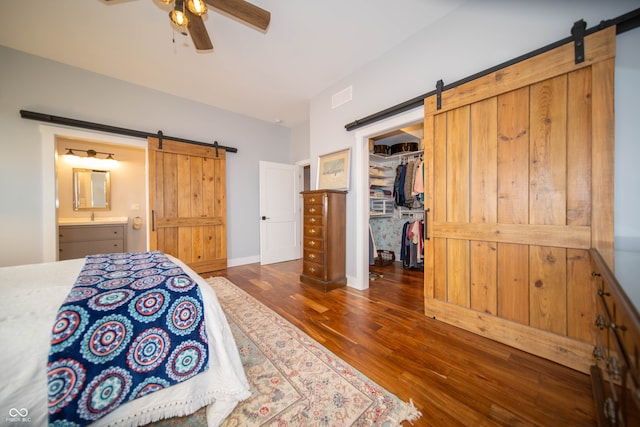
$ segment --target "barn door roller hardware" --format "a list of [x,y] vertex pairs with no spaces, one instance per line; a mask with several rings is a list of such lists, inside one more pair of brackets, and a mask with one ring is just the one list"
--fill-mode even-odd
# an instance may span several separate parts
[[585,59],[584,48],[584,39],[586,27],[586,23],[583,19],[575,22],[571,30],[571,33],[573,37],[574,43],[575,60],[575,64],[583,63]]
[[[205,146],[211,146],[211,144],[187,139],[170,136],[163,136],[162,132],[154,133],[147,132],[113,126],[97,123],[68,118],[41,113],[24,110],[20,110],[20,114],[22,118],[79,128],[89,129],[103,132],[124,135],[139,138],[146,139],[150,137],[158,137],[162,142],[162,138],[190,144]],[[234,147],[230,147],[218,145],[218,147],[224,149],[228,152],[233,153],[237,153],[238,149]],[[162,147],[160,141],[160,149]]]
[[441,110],[442,106],[442,93],[444,85],[442,79],[441,79],[437,81],[436,86],[436,108],[437,110]]
[[163,132],[160,130],[159,129],[157,133],[158,143],[158,149],[161,150],[163,149]]

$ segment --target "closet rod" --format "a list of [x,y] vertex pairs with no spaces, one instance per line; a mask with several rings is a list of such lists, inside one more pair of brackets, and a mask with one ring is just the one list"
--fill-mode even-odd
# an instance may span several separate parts
[[[345,125],[345,130],[350,131],[368,125],[404,112],[422,106],[425,98],[435,95],[438,91],[436,89],[376,113],[354,121]],[[489,74],[563,45],[574,41],[574,38],[571,36],[558,41],[498,65],[462,79],[442,87],[441,91],[451,89]],[[598,25],[584,31],[584,36],[597,32],[614,25],[616,26],[616,34],[620,34],[631,30],[640,27],[640,8],[639,8],[618,17],[608,20],[604,20]]]
[[[118,127],[97,123],[68,118],[30,111],[24,110],[20,110],[20,114],[22,118],[69,126],[94,130],[140,138],[146,139],[149,137],[157,137],[159,133],[153,133]],[[163,138],[170,140],[197,145],[213,147],[214,144],[180,138],[169,136],[163,136]],[[218,148],[224,149],[228,152],[233,153],[237,153],[237,148],[233,147],[229,147],[222,145],[217,145]]]

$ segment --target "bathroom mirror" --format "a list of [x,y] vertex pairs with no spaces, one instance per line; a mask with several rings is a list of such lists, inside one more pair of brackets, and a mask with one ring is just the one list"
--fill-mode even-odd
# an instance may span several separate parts
[[100,170],[73,168],[73,207],[74,211],[83,210],[110,210],[110,171]]

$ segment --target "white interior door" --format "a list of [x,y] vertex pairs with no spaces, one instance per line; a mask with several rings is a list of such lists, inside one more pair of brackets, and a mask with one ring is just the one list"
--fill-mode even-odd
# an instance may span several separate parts
[[259,161],[260,187],[260,262],[263,265],[301,258],[300,211],[300,190],[301,170],[300,166]]

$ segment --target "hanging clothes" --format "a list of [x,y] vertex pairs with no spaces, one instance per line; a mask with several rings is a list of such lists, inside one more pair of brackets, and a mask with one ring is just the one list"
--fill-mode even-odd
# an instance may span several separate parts
[[418,220],[416,221],[408,221],[403,224],[401,241],[400,256],[404,268],[423,269],[424,251],[423,243],[424,239],[424,220]]
[[394,198],[396,206],[404,206],[405,202],[405,191],[404,193],[406,165],[400,163],[396,169],[396,176],[394,184]]
[[424,193],[424,182],[423,169],[424,163],[422,159],[419,159],[416,164],[413,191],[414,194],[417,195]]
[[414,160],[408,160],[405,167],[404,190],[404,197],[405,203],[402,205],[409,208],[413,208],[413,200],[414,198],[412,194],[413,187],[414,169]]

